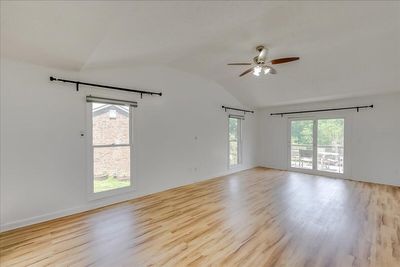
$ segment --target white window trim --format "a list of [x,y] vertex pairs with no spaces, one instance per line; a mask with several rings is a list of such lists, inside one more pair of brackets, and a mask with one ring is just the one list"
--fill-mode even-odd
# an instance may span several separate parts
[[243,130],[243,126],[242,126],[244,119],[238,119],[240,123],[239,132],[238,152],[238,163],[233,165],[230,165],[230,148],[229,129],[229,123],[230,115],[236,116],[234,115],[236,114],[228,114],[227,118],[227,132],[228,130],[227,138],[228,142],[227,149],[227,156],[228,154],[227,161],[228,169],[230,170],[234,170],[240,168],[242,165],[242,148]]
[[[346,114],[317,114],[313,116],[303,116],[287,117],[287,141],[288,139],[287,148],[287,170],[308,174],[324,176],[335,178],[352,179],[349,176],[350,172],[351,160],[350,153],[351,143],[350,145],[351,137],[351,118]],[[313,169],[304,169],[293,167],[291,165],[291,122],[298,120],[313,120],[313,159],[318,151],[315,151],[317,142],[317,121],[323,119],[344,119],[344,160],[343,173],[338,173],[323,171],[317,169],[317,164],[316,157],[313,161]]]
[[[87,175],[86,173],[87,181],[87,197],[89,201],[104,198],[111,197],[116,195],[120,195],[134,191],[134,187],[133,148],[133,128],[133,120],[134,116],[133,111],[133,107],[129,105],[129,134],[130,156],[130,185],[122,188],[119,188],[101,192],[95,193],[94,190],[93,163],[93,135],[92,131],[93,127],[92,112],[92,102],[87,102],[86,105],[87,110],[86,125],[86,139]],[[111,147],[108,144],[107,147]],[[120,145],[114,145],[116,147]]]

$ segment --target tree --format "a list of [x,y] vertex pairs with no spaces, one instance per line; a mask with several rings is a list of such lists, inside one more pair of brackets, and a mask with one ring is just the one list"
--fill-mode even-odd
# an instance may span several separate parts
[[[317,124],[318,132],[318,146],[343,146],[344,138],[344,119],[320,119]],[[303,145],[309,145],[313,143],[313,120],[300,120],[298,121],[292,121],[291,126],[291,134],[292,144]]]

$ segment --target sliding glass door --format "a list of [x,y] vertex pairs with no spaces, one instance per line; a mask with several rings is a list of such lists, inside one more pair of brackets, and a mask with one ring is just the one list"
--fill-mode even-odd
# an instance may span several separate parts
[[323,171],[338,173],[343,173],[344,161],[344,118],[338,118],[334,119],[318,119],[317,141],[317,166],[318,170]]
[[313,148],[313,130],[314,120],[292,120],[291,123],[291,150],[291,167],[295,168],[308,169],[313,169],[313,161],[314,157]]
[[312,172],[327,172],[340,174],[344,173],[344,118],[326,118],[316,119],[312,119],[291,119],[289,124],[290,130],[289,142],[290,168],[308,170]]

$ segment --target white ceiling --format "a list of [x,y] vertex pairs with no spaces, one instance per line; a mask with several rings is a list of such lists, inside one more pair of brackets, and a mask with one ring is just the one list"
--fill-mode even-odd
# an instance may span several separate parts
[[[1,56],[52,67],[79,71],[84,69],[157,65],[166,66],[195,74],[219,83],[245,105],[256,107],[330,99],[400,90],[400,2],[371,2],[281,2],[222,1],[218,2],[178,2],[79,1],[57,1],[49,2],[27,1],[1,2],[1,7]],[[300,56],[300,61],[275,66],[279,74],[259,77],[250,74],[242,78],[237,77],[246,67],[229,66],[225,63],[247,61],[256,55],[255,48],[259,43],[270,47],[270,58],[290,56]]]

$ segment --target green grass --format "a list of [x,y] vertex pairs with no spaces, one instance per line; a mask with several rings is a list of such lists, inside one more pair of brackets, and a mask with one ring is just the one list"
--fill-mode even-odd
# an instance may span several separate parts
[[94,180],[94,191],[95,193],[119,188],[126,187],[130,185],[130,181],[128,180],[118,180],[111,176],[104,180]]

